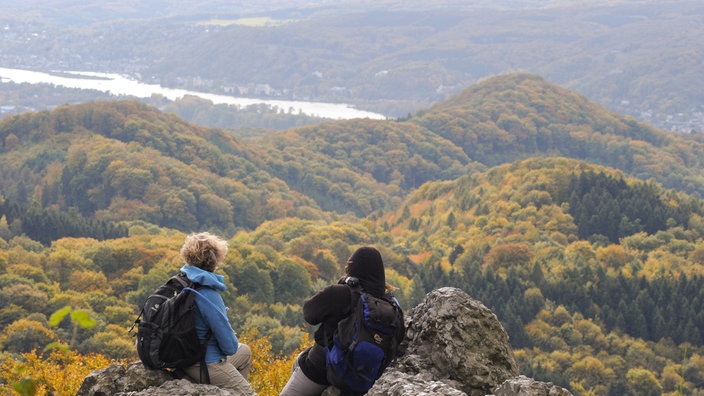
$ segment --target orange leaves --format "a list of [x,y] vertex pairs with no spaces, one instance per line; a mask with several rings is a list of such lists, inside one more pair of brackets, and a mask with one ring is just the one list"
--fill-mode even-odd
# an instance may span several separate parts
[[527,267],[531,262],[534,255],[530,246],[522,243],[505,243],[507,244],[496,245],[492,247],[486,255],[484,259],[485,264],[495,269],[506,268],[515,266],[522,267]]
[[112,290],[104,273],[96,271],[86,270],[79,270],[71,273],[69,283],[71,289],[78,292],[83,293],[94,291],[102,292],[106,294],[111,294]]

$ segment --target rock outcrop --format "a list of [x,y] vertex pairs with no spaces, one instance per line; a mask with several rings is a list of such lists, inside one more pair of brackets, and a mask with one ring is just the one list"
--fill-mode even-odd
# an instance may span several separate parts
[[481,396],[492,393],[493,389],[505,380],[518,375],[518,368],[509,341],[509,337],[492,311],[457,288],[441,288],[428,294],[424,302],[414,308],[408,315],[406,339],[401,347],[402,353],[394,367],[400,371],[424,379],[442,382],[471,396]]
[[520,376],[506,381],[496,389],[494,395],[497,396],[573,396],[570,392],[549,382],[540,382],[524,376]]
[[232,392],[210,385],[196,384],[184,379],[174,380],[171,375],[163,371],[147,369],[138,361],[126,367],[119,364],[113,364],[104,369],[94,371],[85,378],[76,396],[194,396],[198,395],[221,396],[235,396]]
[[[540,382],[520,375],[507,334],[494,314],[480,302],[475,300],[459,289],[453,288],[442,288],[427,294],[425,301],[406,313],[407,336],[400,349],[400,356],[387,370],[367,394],[371,396],[406,395],[441,396],[570,396],[570,392],[551,383]],[[183,396],[188,395],[232,395],[228,391],[207,385],[194,384],[185,380],[173,380],[165,373],[147,370],[138,362],[127,367],[112,365],[102,370],[93,371],[84,381],[77,396],[115,395],[120,396],[153,395]],[[335,389],[329,389],[324,395],[335,396]]]

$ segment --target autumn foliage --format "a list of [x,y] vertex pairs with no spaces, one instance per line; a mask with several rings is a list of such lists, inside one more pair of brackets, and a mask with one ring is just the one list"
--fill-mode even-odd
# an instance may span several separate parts
[[16,357],[4,354],[0,359],[0,393],[8,395],[13,394],[13,391],[20,395],[75,395],[84,379],[92,370],[104,368],[113,361],[101,354],[81,354],[75,351],[53,349],[46,352],[35,350],[23,353]]
[[[704,153],[701,136],[673,136],[609,112],[534,76],[518,74],[488,80],[446,102],[401,121],[360,120],[325,123],[240,140],[227,131],[203,128],[130,101],[65,106],[46,112],[9,117],[0,122],[0,183],[0,348],[3,360],[2,391],[21,383],[61,393],[51,374],[136,358],[133,339],[126,333],[145,298],[182,266],[178,252],[186,233],[208,229],[226,236],[231,248],[220,270],[228,289],[222,294],[233,326],[252,347],[255,358],[251,381],[259,394],[276,394],[288,377],[295,355],[309,344],[312,328],[302,320],[302,302],[316,291],[337,281],[351,252],[360,245],[378,246],[387,268],[387,280],[399,288],[396,294],[404,310],[412,309],[432,289],[447,286],[459,287],[491,308],[508,331],[523,373],[567,387],[578,395],[643,394],[643,384],[663,394],[696,394],[704,389],[704,313],[704,181],[700,160]],[[40,352],[47,344],[67,348],[71,352]]]

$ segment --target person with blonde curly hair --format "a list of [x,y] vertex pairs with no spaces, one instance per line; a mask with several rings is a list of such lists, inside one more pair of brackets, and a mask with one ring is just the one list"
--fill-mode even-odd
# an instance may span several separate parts
[[[226,290],[223,275],[213,273],[222,263],[228,251],[228,245],[226,241],[215,235],[205,232],[187,235],[180,252],[184,264],[181,270],[189,280],[204,287],[198,289],[195,301],[197,310],[195,326],[201,343],[207,342],[205,357],[210,384],[235,391],[239,395],[256,395],[247,380],[252,362],[252,353],[247,345],[238,342],[237,336],[228,319],[226,307],[220,293]],[[201,364],[197,364],[184,370],[187,375],[196,382],[200,381]]]

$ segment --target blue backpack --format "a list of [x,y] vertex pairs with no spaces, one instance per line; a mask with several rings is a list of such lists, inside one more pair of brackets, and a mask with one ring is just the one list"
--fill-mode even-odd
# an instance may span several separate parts
[[383,298],[377,298],[361,290],[357,278],[349,278],[345,281],[350,288],[353,305],[350,315],[340,321],[333,335],[333,344],[326,348],[327,380],[342,391],[357,393],[366,393],[387,367],[395,358],[398,351],[398,347],[405,335],[403,313],[395,297],[388,292]]

